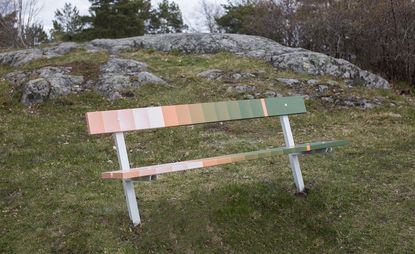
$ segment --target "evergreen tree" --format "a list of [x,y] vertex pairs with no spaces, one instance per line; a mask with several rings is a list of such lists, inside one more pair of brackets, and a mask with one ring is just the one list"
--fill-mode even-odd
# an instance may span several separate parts
[[181,10],[177,4],[173,2],[170,3],[168,0],[164,0],[158,4],[158,8],[152,10],[149,25],[147,29],[149,33],[155,34],[162,33],[179,33],[183,31],[187,26],[183,22]]
[[24,35],[26,43],[30,46],[35,46],[43,42],[48,42],[48,37],[45,31],[44,30],[42,25],[38,24],[32,24],[31,26],[27,27],[25,27]]
[[83,23],[79,14],[79,12],[76,6],[72,7],[72,3],[65,3],[64,7],[60,11],[59,9],[55,11],[55,20],[53,20],[53,29],[51,30],[51,34],[53,39],[59,41],[61,40],[66,41],[72,41],[76,38],[74,37],[81,32],[83,27]]
[[245,0],[237,3],[237,4],[230,2],[226,5],[222,5],[225,10],[225,14],[222,16],[216,19],[218,26],[226,32],[229,33],[239,33],[248,34],[249,23],[247,24],[252,18],[256,10],[256,2],[254,1]]
[[145,33],[144,21],[150,18],[151,0],[90,0],[91,4],[90,10],[91,16],[89,17],[84,17],[84,21],[86,21],[91,28],[85,30],[86,36],[94,38],[119,38],[142,35]]

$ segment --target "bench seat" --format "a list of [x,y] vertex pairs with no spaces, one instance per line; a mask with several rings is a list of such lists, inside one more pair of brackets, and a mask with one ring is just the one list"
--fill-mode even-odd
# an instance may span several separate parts
[[202,159],[177,162],[136,168],[133,168],[128,171],[122,171],[122,170],[106,172],[102,173],[102,178],[109,179],[122,179],[122,180],[167,173],[187,170],[214,166],[248,160],[270,157],[283,154],[306,153],[313,151],[325,149],[344,145],[348,144],[348,141],[342,140],[336,140],[332,141],[324,141],[302,144],[298,144],[293,147],[286,147],[272,148],[263,150],[248,152],[227,155]]

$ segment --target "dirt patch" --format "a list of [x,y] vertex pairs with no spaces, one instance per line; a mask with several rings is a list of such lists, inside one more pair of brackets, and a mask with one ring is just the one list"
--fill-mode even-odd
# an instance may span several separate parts
[[80,75],[84,76],[84,80],[90,80],[97,81],[99,77],[100,71],[100,64],[94,64],[82,62],[74,62],[66,65],[64,66],[72,68],[71,69],[71,74],[74,75]]

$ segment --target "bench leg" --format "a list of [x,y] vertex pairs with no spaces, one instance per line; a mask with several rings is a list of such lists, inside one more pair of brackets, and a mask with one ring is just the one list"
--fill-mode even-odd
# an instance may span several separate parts
[[295,184],[298,192],[303,192],[305,188],[304,185],[302,174],[299,162],[298,156],[293,154],[290,154],[289,157],[290,164],[291,166]]
[[134,225],[137,225],[141,223],[136,196],[134,188],[134,184],[133,181],[129,180],[124,180],[123,183],[124,190],[128,209],[129,215],[130,218]]
[[[130,218],[134,225],[140,224],[140,217],[135,193],[134,184],[132,180],[123,180],[123,184],[127,205]],[[130,170],[129,160],[125,143],[124,135],[121,131],[121,133],[115,133],[114,136],[120,168],[121,170],[128,171]]]
[[[292,170],[293,175],[295,184],[298,192],[303,192],[305,188],[302,175],[298,157],[296,154],[289,154],[289,159]],[[295,146],[294,140],[288,116],[280,116],[280,122],[283,130],[285,142],[286,147],[291,147]]]

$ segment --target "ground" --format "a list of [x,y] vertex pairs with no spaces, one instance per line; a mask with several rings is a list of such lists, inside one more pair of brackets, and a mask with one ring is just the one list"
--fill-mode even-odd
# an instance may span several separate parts
[[[215,68],[227,71],[262,72],[260,76],[243,81],[246,85],[255,85],[260,92],[273,91],[286,96],[292,89],[275,82],[275,77],[290,77],[300,79],[309,79],[314,77],[279,71],[264,62],[222,53],[208,56],[182,55],[176,52],[168,54],[148,51],[124,52],[121,56],[149,63],[151,71],[169,81],[170,86],[147,86],[128,92],[129,98],[109,101],[93,92],[89,92],[49,101],[45,104],[28,107],[19,104],[20,92],[4,81],[0,81],[0,225],[0,253],[90,253],[311,253],[414,253],[415,249],[415,104],[413,97],[398,95],[396,90],[379,90],[360,87],[348,88],[340,82],[338,90],[342,90],[341,96],[358,96],[382,101],[382,106],[364,110],[358,107],[343,107],[331,106],[316,96],[306,101],[308,114],[290,117],[296,143],[334,139],[350,140],[350,145],[336,149],[329,155],[304,156],[300,158],[303,174],[309,193],[306,197],[296,195],[287,157],[283,156],[160,176],[157,181],[136,183],[136,189],[143,223],[135,228],[129,221],[121,182],[100,179],[101,172],[118,169],[117,161],[111,136],[89,136],[86,131],[84,113],[90,111],[184,103],[206,102],[244,98],[245,94],[227,93],[223,81],[209,81],[197,76],[198,72]],[[278,118],[258,119],[135,132],[127,135],[127,144],[131,162],[136,166],[207,157],[284,145]],[[107,57],[104,53],[91,54],[75,52],[65,56],[26,64],[20,69],[31,69],[46,65],[90,66],[73,70],[92,78],[97,77],[97,63],[104,62]],[[1,65],[0,71],[2,75],[14,69]],[[318,77],[323,80],[330,77]]]

